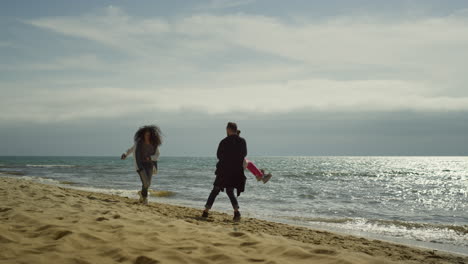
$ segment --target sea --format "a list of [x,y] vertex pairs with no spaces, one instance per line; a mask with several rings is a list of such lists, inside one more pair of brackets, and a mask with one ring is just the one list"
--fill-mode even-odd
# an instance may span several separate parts
[[[468,157],[343,157],[290,156],[286,157],[248,157],[259,167],[274,175],[267,184],[258,181],[246,170],[247,181],[246,190],[239,198],[242,215],[278,222],[410,245],[468,255]],[[141,185],[139,178],[135,171],[132,158],[122,160],[118,157],[88,157],[0,157],[0,176],[21,178],[76,189],[136,198]],[[214,181],[215,157],[160,157],[158,174],[153,178],[150,201],[199,208],[201,213]],[[226,194],[220,193],[212,209],[232,214],[232,209]]]

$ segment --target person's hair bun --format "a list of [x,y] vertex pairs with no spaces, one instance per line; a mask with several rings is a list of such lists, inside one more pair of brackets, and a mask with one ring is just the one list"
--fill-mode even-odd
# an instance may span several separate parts
[[237,130],[237,134],[240,135],[241,131],[239,130]]
[[237,131],[238,130],[237,128],[237,124],[233,122],[230,122],[227,124],[227,128],[233,131]]

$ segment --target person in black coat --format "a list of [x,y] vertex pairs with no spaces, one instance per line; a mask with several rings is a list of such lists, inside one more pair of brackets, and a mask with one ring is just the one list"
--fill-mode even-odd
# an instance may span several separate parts
[[237,126],[235,123],[229,122],[226,129],[228,136],[221,141],[218,147],[217,154],[218,162],[216,166],[216,178],[213,184],[213,188],[209,196],[203,212],[202,217],[208,217],[208,213],[212,206],[217,196],[220,192],[225,190],[230,200],[234,210],[234,220],[236,221],[240,220],[240,215],[238,202],[233,190],[237,189],[237,196],[245,190],[246,177],[245,177],[243,164],[244,160],[247,155],[247,145],[245,140],[239,136]]

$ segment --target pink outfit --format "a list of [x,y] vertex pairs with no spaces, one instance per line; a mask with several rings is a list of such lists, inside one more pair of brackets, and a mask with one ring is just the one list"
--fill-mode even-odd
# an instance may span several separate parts
[[246,167],[252,174],[258,178],[262,178],[264,174],[258,169],[254,163],[246,159],[245,158]]

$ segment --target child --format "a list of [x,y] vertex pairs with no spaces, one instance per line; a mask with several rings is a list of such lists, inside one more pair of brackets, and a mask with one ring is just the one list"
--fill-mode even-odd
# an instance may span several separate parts
[[[255,164],[251,161],[247,159],[244,159],[244,169],[247,169],[256,177],[257,181],[263,181],[264,184],[268,182],[271,178],[273,176],[269,173],[270,174],[265,174],[265,171],[261,169],[258,169]],[[241,131],[239,130],[237,130],[237,134],[240,135]]]
[[244,168],[247,169],[256,177],[257,181],[263,181],[264,184],[268,182],[271,178],[272,177],[271,173],[267,174],[266,175],[264,170],[262,170],[258,169],[254,163],[247,159],[245,159],[244,162]]

